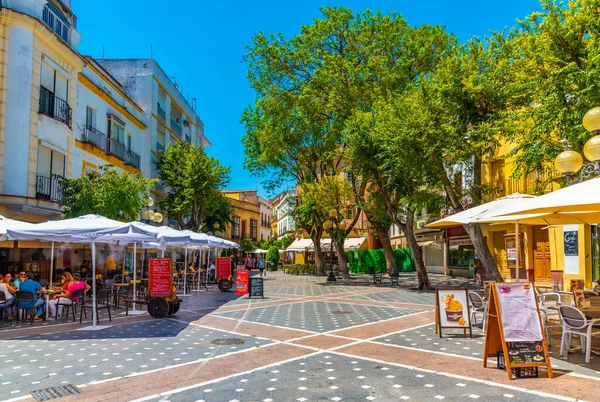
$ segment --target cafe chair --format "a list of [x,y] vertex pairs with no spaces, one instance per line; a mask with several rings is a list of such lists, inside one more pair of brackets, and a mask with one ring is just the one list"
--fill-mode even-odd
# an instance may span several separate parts
[[7,308],[7,304],[6,295],[5,296],[4,292],[0,292],[0,311],[1,309],[0,318],[0,323],[3,323],[4,321],[4,317],[6,313]]
[[477,325],[477,314],[480,313],[482,314],[482,328],[485,332],[485,321],[487,313],[487,304],[485,300],[484,300],[482,296],[475,292],[468,292],[468,296],[471,308],[470,307],[471,312],[471,316],[470,318],[471,322]]
[[[30,318],[30,325],[33,324],[33,319],[35,315],[35,308],[34,306],[36,301],[34,293],[23,291],[17,291],[14,298],[15,300],[13,306],[13,322],[17,316],[18,317],[20,311],[24,311],[27,315],[27,311],[31,311]],[[22,306],[24,302],[27,307]]]
[[61,312],[60,316],[62,317],[66,310],[66,316],[68,321],[69,311],[72,311],[73,322],[76,322],[76,307],[80,307],[83,305],[83,301],[84,289],[79,289],[74,291],[70,299],[78,299],[78,302],[66,303],[67,302],[61,303],[61,299],[68,299],[64,297],[59,297],[55,300],[58,300],[57,305],[57,313],[55,316],[55,320],[57,320],[59,315],[58,312],[61,308]]
[[[99,317],[99,310],[105,309],[108,311],[109,321],[113,321],[112,320],[110,308],[111,289],[101,289],[97,294],[96,298],[97,312],[97,324],[101,323],[100,322]],[[84,297],[82,300],[82,306],[80,314],[80,324],[82,321],[84,315],[87,320],[87,314],[86,309],[93,310],[92,299],[88,297]],[[92,311],[90,315],[93,315]],[[89,302],[90,304],[85,303]]]
[[[549,330],[551,328],[557,328],[562,329],[562,325],[558,308],[563,304],[563,299],[560,293],[552,292],[545,292],[543,293],[538,293],[539,303],[540,310],[548,344],[548,346],[551,346],[551,340]],[[549,320],[557,321],[559,323],[551,324]]]
[[568,350],[571,348],[571,341],[573,335],[579,336],[581,345],[582,353],[585,353],[585,363],[590,363],[591,341],[592,336],[600,335],[600,327],[597,326],[600,322],[600,319],[588,320],[584,313],[575,307],[567,305],[563,305],[558,308],[562,323],[562,330],[563,332],[561,340],[560,356],[563,356],[564,347],[566,343]]

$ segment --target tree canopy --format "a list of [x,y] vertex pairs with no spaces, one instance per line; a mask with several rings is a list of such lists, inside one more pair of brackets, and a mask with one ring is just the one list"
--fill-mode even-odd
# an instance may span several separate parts
[[61,203],[63,213],[66,218],[71,218],[89,214],[97,214],[108,218],[125,222],[139,220],[139,216],[145,205],[149,188],[156,180],[146,178],[140,174],[134,174],[124,171],[119,171],[112,165],[107,164],[99,167],[97,172],[87,174],[79,178],[61,180],[63,195]]
[[166,151],[160,152],[156,165],[161,180],[166,187],[165,199],[159,201],[159,207],[164,213],[178,222],[182,228],[198,231],[214,231],[217,222],[222,229],[230,224],[232,208],[228,200],[221,192],[230,180],[230,168],[221,164],[218,160],[207,155],[202,147],[196,147],[184,141],[170,146]]

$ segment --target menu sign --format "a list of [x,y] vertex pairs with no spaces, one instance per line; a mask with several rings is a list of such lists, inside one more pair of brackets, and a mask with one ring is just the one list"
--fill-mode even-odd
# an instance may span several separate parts
[[440,337],[442,337],[442,329],[447,328],[454,328],[463,329],[466,336],[467,328],[471,335],[471,329],[469,305],[466,289],[437,289],[436,296],[437,321]]
[[578,256],[578,231],[564,231],[564,256]]
[[523,342],[540,341],[543,339],[541,326],[536,303],[534,290],[530,283],[496,283],[498,298],[502,320],[502,325],[505,342]]
[[542,341],[533,341],[531,342],[507,342],[508,356],[510,364],[519,364],[542,363],[546,363]]
[[259,297],[264,298],[263,278],[250,278],[249,298],[255,297]]
[[547,367],[549,379],[553,377],[552,368],[548,352],[545,336],[542,327],[540,314],[536,296],[533,287],[530,283],[492,283],[487,312],[484,351],[484,367],[487,367],[488,358],[497,356],[498,352],[503,352],[505,359],[505,367],[509,380],[513,380],[513,369],[523,367],[534,367],[543,366]]
[[218,257],[216,260],[216,280],[218,281],[221,279],[228,279],[231,273],[231,259],[228,257]]
[[239,269],[237,270],[236,271],[236,294],[248,294],[248,287],[249,271],[245,269]]
[[149,290],[150,296],[167,297],[171,295],[172,283],[172,274],[171,259],[167,258],[162,258],[158,259],[149,259]]

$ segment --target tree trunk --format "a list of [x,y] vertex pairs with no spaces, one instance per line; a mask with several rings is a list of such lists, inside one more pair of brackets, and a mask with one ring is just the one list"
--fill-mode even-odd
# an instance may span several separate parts
[[[503,278],[498,270],[496,262],[493,257],[485,240],[483,234],[479,225],[475,224],[463,225],[469,236],[473,244],[475,251],[478,255],[487,276],[487,280],[494,281],[503,282]],[[447,175],[443,175],[443,183],[444,189],[456,213],[463,211],[464,209],[457,196]],[[481,170],[481,160],[475,157],[475,164],[478,160],[479,167],[474,170]]]
[[408,216],[407,223],[399,225],[407,240],[410,249],[412,253],[416,268],[418,280],[418,288],[421,290],[432,290],[429,280],[421,249],[417,242],[414,232],[412,211],[409,211],[407,215]]
[[394,257],[390,239],[387,231],[378,224],[378,236],[383,248],[386,261],[387,270],[390,275],[397,271],[396,261]]
[[472,225],[463,225],[469,236],[478,254],[479,259],[483,266],[486,274],[486,279],[489,281],[503,282],[504,281],[498,270],[497,265],[488,247],[480,227],[479,225],[474,224]]
[[322,232],[317,230],[311,237],[314,245],[315,253],[315,261],[317,273],[317,276],[326,276],[326,267],[323,259],[323,255],[321,246],[321,242]]
[[475,206],[481,204],[482,200],[481,177],[482,161],[481,156],[475,155],[473,161],[473,190],[472,188],[473,204]]
[[348,262],[345,253],[343,241],[337,236],[333,233],[332,240],[335,246],[338,256],[338,263],[341,274],[344,279],[350,279],[350,276],[348,266]]

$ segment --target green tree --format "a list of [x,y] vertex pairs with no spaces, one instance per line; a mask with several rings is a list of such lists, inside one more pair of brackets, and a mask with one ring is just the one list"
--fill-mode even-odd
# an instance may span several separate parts
[[214,231],[217,223],[224,229],[231,221],[232,210],[228,200],[221,192],[230,180],[230,168],[223,165],[216,159],[206,155],[202,147],[196,147],[184,141],[171,146],[164,152],[160,152],[156,165],[161,181],[168,187],[165,199],[160,202],[159,206],[164,213],[178,222],[183,228],[195,231],[210,230]]
[[68,218],[76,217],[88,214],[95,214],[125,222],[139,220],[139,215],[145,206],[145,201],[148,196],[148,189],[156,181],[145,177],[140,174],[134,174],[124,171],[118,171],[111,165],[106,164],[99,167],[98,171],[75,179],[62,179],[63,197],[61,204],[64,216]]
[[279,254],[279,248],[275,245],[271,245],[273,246],[270,246],[267,253],[265,257],[266,262],[271,262],[275,268],[277,268],[279,264],[280,255]]
[[582,117],[590,108],[600,105],[600,3],[596,0],[574,0],[566,2],[542,0],[540,11],[530,14],[511,30],[506,48],[512,50],[505,63],[510,63],[512,75],[510,85],[513,91],[510,101],[509,117],[505,137],[515,146],[510,156],[514,156],[515,168],[514,175],[519,178],[532,172],[548,172],[552,170],[554,158],[568,146],[580,152],[590,135],[582,126]]
[[251,238],[244,238],[240,241],[240,245],[243,251],[247,252],[251,252],[255,250],[257,247],[257,246],[253,241]]

